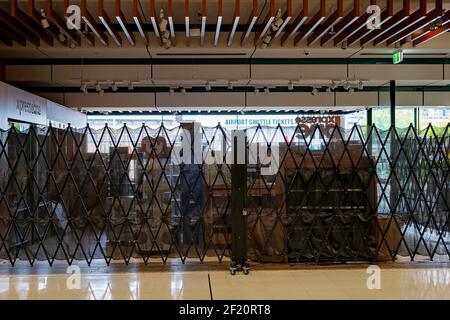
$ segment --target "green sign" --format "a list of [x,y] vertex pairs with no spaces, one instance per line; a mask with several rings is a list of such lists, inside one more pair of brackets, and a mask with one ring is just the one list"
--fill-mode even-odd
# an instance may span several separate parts
[[394,52],[393,57],[393,64],[398,64],[402,62],[403,60],[403,51],[401,50]]

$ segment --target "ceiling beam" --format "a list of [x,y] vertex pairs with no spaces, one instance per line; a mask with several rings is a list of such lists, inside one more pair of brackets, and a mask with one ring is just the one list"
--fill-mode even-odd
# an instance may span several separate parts
[[99,19],[107,31],[110,36],[116,44],[118,47],[122,46],[122,39],[116,28],[109,17],[104,8],[103,0],[99,0],[98,5],[98,15]]
[[[2,22],[0,22],[0,32],[4,38],[8,43],[11,42],[11,45],[8,46],[12,46],[12,41],[14,41],[18,43],[18,44],[22,46],[26,46],[26,38],[22,35],[17,33]],[[7,40],[10,39],[11,41]]]
[[252,31],[252,30],[256,23],[258,19],[258,2],[257,0],[253,0],[253,4],[252,11],[249,17],[248,21],[246,25],[246,30],[243,34],[241,38],[241,46],[244,46],[248,39]]
[[227,44],[229,48],[232,45],[236,31],[240,18],[240,0],[235,0],[235,12],[233,20],[232,29],[230,32],[228,39],[228,43]]
[[368,34],[361,38],[360,45],[363,46],[370,41],[374,41],[396,26],[403,21],[409,16],[410,12],[410,0],[403,0],[403,8],[382,24],[380,29],[374,30]]
[[29,32],[43,41],[48,45],[53,47],[53,38],[45,32],[41,25],[35,22],[33,18],[30,17],[18,8],[17,4],[17,0],[10,0],[10,15],[16,19],[22,26],[24,28]]
[[441,18],[444,13],[443,6],[443,0],[436,0],[435,9],[428,13],[425,12],[425,19],[419,19],[418,21],[414,22],[409,26],[401,32],[391,38],[387,42],[388,46],[392,44],[400,41],[404,39],[426,26],[438,19]]
[[324,35],[321,39],[321,46],[322,46],[328,42],[328,41],[333,39],[348,28],[349,26],[353,24],[358,17],[359,13],[359,5],[357,8],[356,2],[358,1],[355,1],[353,9],[334,26],[334,33],[328,33]]
[[145,45],[149,45],[149,41],[147,33],[145,29],[145,26],[142,20],[141,16],[139,12],[139,4],[138,0],[133,0],[132,5],[132,13],[133,19],[137,28],[139,32],[139,33],[144,41]]
[[[43,10],[44,17],[41,12],[38,12],[35,8],[35,1],[33,0],[28,0],[28,8],[27,13],[29,17],[49,35],[49,36],[58,41],[65,46],[65,42],[61,40],[59,36],[60,34],[59,29],[53,25],[50,20],[47,19],[45,10]],[[42,24],[43,19],[47,20],[48,26],[44,27]]]
[[204,46],[205,35],[206,29],[206,23],[207,19],[206,12],[206,0],[202,0],[201,5],[201,19],[200,38],[200,46]]
[[318,40],[320,39],[343,18],[343,0],[337,0],[337,10],[320,25],[308,38],[307,42],[308,46],[313,44]]
[[281,34],[284,30],[292,18],[292,0],[287,0],[287,4],[286,5],[287,7],[285,12],[283,15],[283,22],[276,33],[273,38],[276,38],[281,35]]
[[108,46],[108,38],[99,27],[96,21],[90,13],[87,8],[87,0],[81,0],[81,5],[80,7],[81,11],[81,15],[83,20],[93,33],[99,40],[104,46]]
[[[387,0],[386,5],[386,7],[382,10],[380,19],[380,23],[379,28],[380,28],[388,21],[392,18],[394,14],[393,9],[393,0]],[[358,41],[362,38],[379,29],[370,29],[366,27],[367,28],[362,28],[347,39],[347,42],[348,46],[349,46]],[[376,5],[376,1],[372,1],[375,3]]]
[[284,34],[281,38],[281,46],[283,46],[287,40],[289,40],[303,25],[308,18],[309,17],[309,13],[308,0],[303,0],[303,6],[302,10],[292,23],[286,30]]
[[255,43],[257,45],[260,43],[269,30],[275,18],[276,12],[277,10],[275,6],[275,0],[270,0],[270,4],[269,11],[266,16],[264,20],[263,26],[260,33],[257,35]]
[[296,45],[303,39],[308,37],[320,24],[326,17],[326,0],[320,0],[320,8],[318,12],[312,17],[308,23],[300,28],[299,32],[295,38],[294,43],[294,45]]
[[17,24],[16,20],[10,16],[11,15],[1,9],[0,10],[0,21],[12,31],[22,38],[24,38],[29,41],[35,46],[39,46],[40,42],[39,38],[28,32],[27,32]]
[[189,0],[185,0],[184,3],[184,8],[185,26],[185,31],[186,45],[189,46],[190,44],[190,7]]
[[216,24],[216,28],[214,37],[214,41],[213,45],[216,47],[218,44],[219,39],[220,35],[222,22],[223,18],[223,5],[222,0],[218,0],[218,11]]
[[136,46],[136,40],[134,35],[122,11],[121,10],[121,0],[116,0],[115,3],[115,17],[122,29],[122,30],[126,37],[128,41],[132,46]]
[[345,41],[346,41],[356,33],[359,31],[366,30],[367,21],[370,15],[366,12],[365,12],[361,14],[360,7],[361,7],[360,0],[355,0],[354,3],[355,16],[357,17],[354,21],[354,22],[350,24],[346,30],[340,33],[335,37],[333,42],[334,46],[336,46],[340,44]]
[[442,26],[436,29],[423,34],[419,37],[418,37],[414,40],[413,41],[413,46],[418,46],[423,44],[429,41],[450,31],[450,11],[447,11],[442,18]]
[[389,40],[406,29],[412,24],[422,20],[426,17],[427,11],[427,0],[420,0],[420,6],[418,10],[411,14],[410,13],[410,5],[408,0],[408,6],[404,8],[405,12],[406,18],[399,23],[381,36],[374,40],[374,46],[377,46],[383,42]]

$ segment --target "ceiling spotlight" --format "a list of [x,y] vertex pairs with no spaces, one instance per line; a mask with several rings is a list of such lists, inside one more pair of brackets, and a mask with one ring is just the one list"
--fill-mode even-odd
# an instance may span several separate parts
[[265,94],[269,94],[270,93],[270,89],[267,87],[265,87],[264,90]]
[[354,88],[349,88],[348,91],[349,94],[353,94],[354,92]]
[[345,90],[349,90],[350,86],[349,82],[347,81],[346,81],[343,87]]
[[294,90],[294,86],[292,81],[289,81],[288,85],[288,89],[289,91],[293,91]]
[[99,91],[98,92],[99,95],[103,95],[104,94],[104,90],[102,89]]
[[208,81],[205,86],[205,90],[207,91],[211,91],[211,85]]
[[134,86],[132,82],[130,81],[129,80],[128,89],[129,91],[133,91],[134,90]]
[[186,94],[186,90],[183,86],[183,89],[182,87],[180,91],[184,96]]
[[233,85],[231,81],[229,81],[228,84],[228,90],[232,90],[233,89]]
[[58,35],[58,40],[63,43],[66,42],[66,38],[64,34],[60,33]]
[[361,81],[359,81],[358,86],[358,90],[363,90],[364,86],[364,83]]
[[44,9],[41,9],[41,13],[42,19],[40,20],[41,22],[42,27],[45,29],[49,28],[50,26],[49,22],[46,17],[46,15]]
[[318,89],[317,88],[313,88],[311,92],[312,95],[316,95],[318,93]]
[[87,92],[87,85],[84,83],[83,82],[80,88],[80,92],[81,90],[85,95]]
[[117,87],[116,83],[112,83],[111,88],[113,92],[117,92],[118,91],[118,87]]
[[335,90],[337,87],[338,86],[336,82],[334,81],[332,81],[330,88],[333,90]]
[[174,88],[170,88],[169,91],[170,96],[171,95],[175,92]]
[[329,94],[331,94],[332,91],[330,87],[327,87],[326,89],[326,93]]
[[95,90],[98,92],[100,92],[102,89],[100,84],[98,82],[95,87]]
[[347,41],[343,41],[341,45],[341,49],[346,50],[348,46],[348,45]]
[[259,89],[255,87],[254,89],[254,93],[257,94],[259,93]]

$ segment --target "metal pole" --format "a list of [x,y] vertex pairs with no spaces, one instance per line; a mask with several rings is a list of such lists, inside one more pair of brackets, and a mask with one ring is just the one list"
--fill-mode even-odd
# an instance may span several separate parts
[[[235,274],[237,270],[238,266],[242,267],[243,272],[247,274],[248,272],[247,255],[247,219],[245,205],[247,193],[247,159],[245,159],[245,163],[239,163],[238,157],[239,153],[246,152],[239,149],[238,137],[234,134],[232,142],[233,157],[232,172],[231,196],[232,206],[232,228],[231,232],[232,244],[232,259],[230,269],[231,274]],[[240,132],[237,129],[235,133]],[[244,147],[246,150],[246,142]]]

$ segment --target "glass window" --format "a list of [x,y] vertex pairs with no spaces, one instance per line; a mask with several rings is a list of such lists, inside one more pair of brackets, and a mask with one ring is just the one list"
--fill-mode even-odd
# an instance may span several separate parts
[[374,108],[372,112],[372,119],[375,126],[380,130],[387,130],[389,129],[391,124],[390,109],[389,107],[380,107],[378,108]]
[[402,129],[408,128],[412,123],[414,126],[414,108],[412,107],[409,107],[405,108],[400,108],[396,109],[396,127]]
[[419,129],[424,129],[430,124],[436,127],[445,127],[450,121],[450,108],[446,107],[442,108],[424,107],[419,109]]

